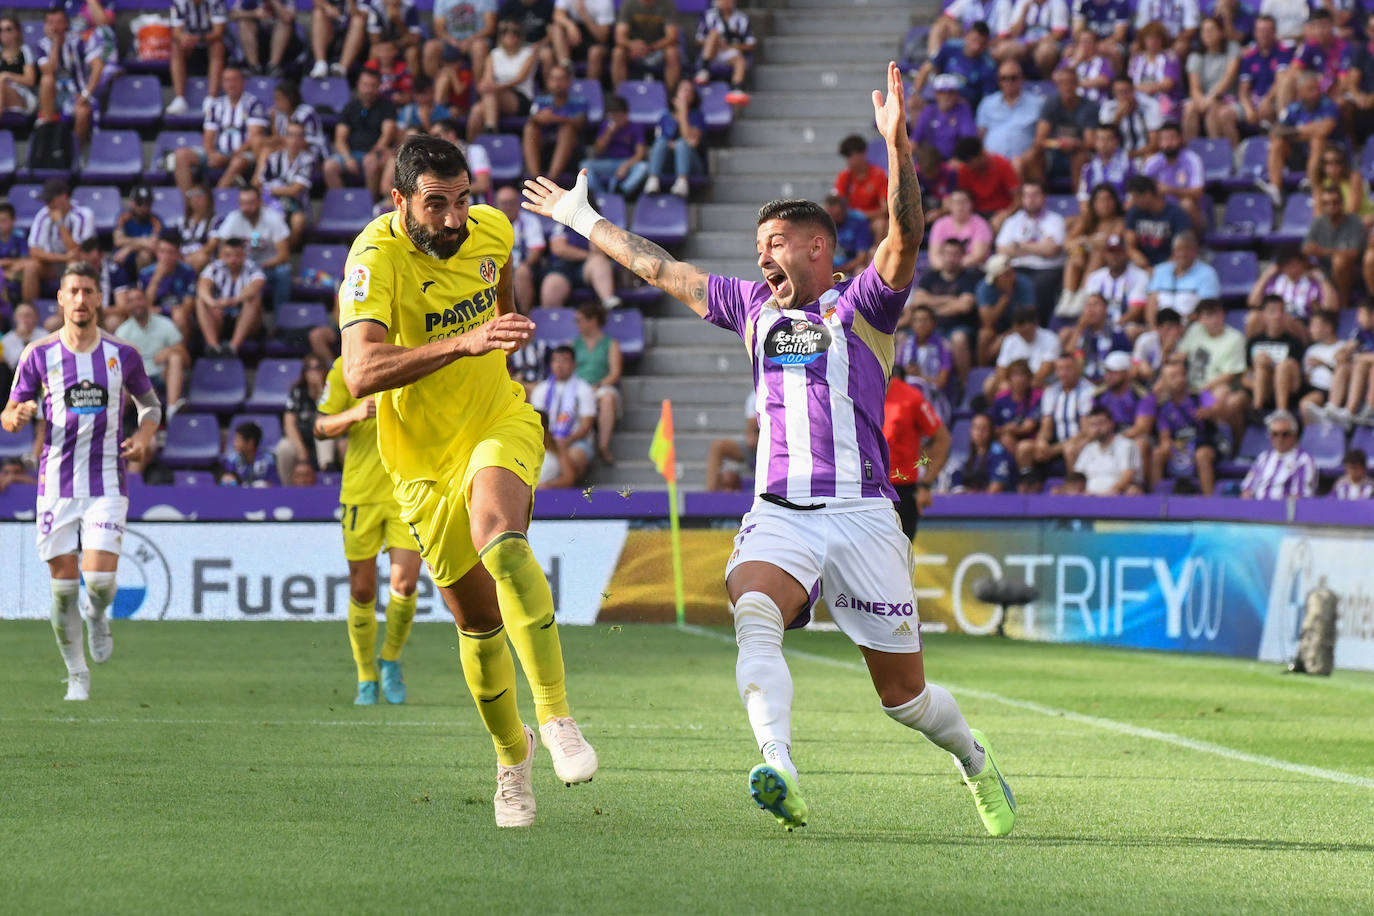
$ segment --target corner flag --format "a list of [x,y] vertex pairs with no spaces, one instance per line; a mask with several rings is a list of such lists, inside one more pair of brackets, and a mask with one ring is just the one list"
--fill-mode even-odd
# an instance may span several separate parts
[[671,402],[665,398],[662,404],[662,413],[656,428],[649,452],[649,456],[667,483],[677,622],[682,626],[685,622],[685,609],[680,541],[678,497],[676,487],[676,457]]

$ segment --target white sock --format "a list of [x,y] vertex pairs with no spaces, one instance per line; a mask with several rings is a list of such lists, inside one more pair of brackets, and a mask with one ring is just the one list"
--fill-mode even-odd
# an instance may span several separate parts
[[78,607],[79,579],[52,579],[51,584],[52,604],[50,614],[54,633],[69,675],[84,673],[88,670],[82,638],[81,616]]
[[739,650],[736,669],[737,687],[759,747],[770,764],[785,767],[795,778],[796,770],[790,758],[791,730],[790,709],[793,698],[793,685],[782,651],[784,625],[780,611],[772,599],[760,592],[749,592],[739,598],[734,607],[734,619]]
[[984,750],[974,739],[952,695],[946,689],[928,682],[924,691],[919,695],[901,706],[893,707],[883,706],[884,712],[896,721],[925,735],[930,741],[953,755],[957,763],[968,777],[974,776],[983,769],[985,760]]
[[83,572],[90,611],[89,618],[98,620],[106,616],[107,612],[113,601],[117,590],[116,579],[117,575],[114,571],[106,572],[89,572]]

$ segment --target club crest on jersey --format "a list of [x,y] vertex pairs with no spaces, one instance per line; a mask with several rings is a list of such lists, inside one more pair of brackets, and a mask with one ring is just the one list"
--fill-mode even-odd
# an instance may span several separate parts
[[362,302],[368,298],[370,283],[370,271],[365,265],[356,265],[349,274],[346,285],[354,301]]
[[490,284],[495,283],[497,276],[497,267],[494,259],[487,257],[483,257],[479,264],[479,275],[483,282]]
[[114,372],[118,367],[118,361],[116,357],[110,356],[107,361],[107,369]]
[[816,361],[829,347],[832,341],[831,333],[824,325],[806,320],[786,318],[775,324],[768,332],[764,341],[764,356],[771,362],[783,365],[808,365]]

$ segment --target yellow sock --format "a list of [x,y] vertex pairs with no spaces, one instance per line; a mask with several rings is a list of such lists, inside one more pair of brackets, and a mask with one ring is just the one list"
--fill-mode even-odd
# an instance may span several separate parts
[[554,616],[553,599],[547,580],[524,535],[518,532],[505,532],[491,541],[480,553],[481,561],[495,581],[498,603],[512,646],[519,658],[532,692],[537,720],[542,725],[552,718],[570,716],[565,687],[565,674],[560,642]]
[[389,662],[398,661],[410,634],[415,615],[418,592],[413,592],[406,597],[392,592],[386,611],[386,627],[383,647],[381,651],[381,658]]
[[375,649],[377,630],[377,623],[375,611],[375,601],[362,604],[350,599],[348,614],[348,636],[357,668],[359,681],[378,681],[378,674],[375,659]]
[[492,737],[499,764],[510,766],[523,762],[527,754],[526,740],[515,697],[515,670],[504,628],[500,627],[486,633],[468,633],[458,629],[460,658],[465,680],[472,694],[480,716]]

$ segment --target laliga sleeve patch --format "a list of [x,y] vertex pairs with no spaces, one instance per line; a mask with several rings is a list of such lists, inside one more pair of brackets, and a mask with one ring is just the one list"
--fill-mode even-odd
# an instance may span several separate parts
[[349,274],[347,285],[354,301],[363,302],[368,298],[370,283],[370,270],[365,266],[357,264]]
[[326,380],[322,390],[321,394],[316,403],[318,408],[323,408],[328,402],[330,394],[330,384],[328,380]]

